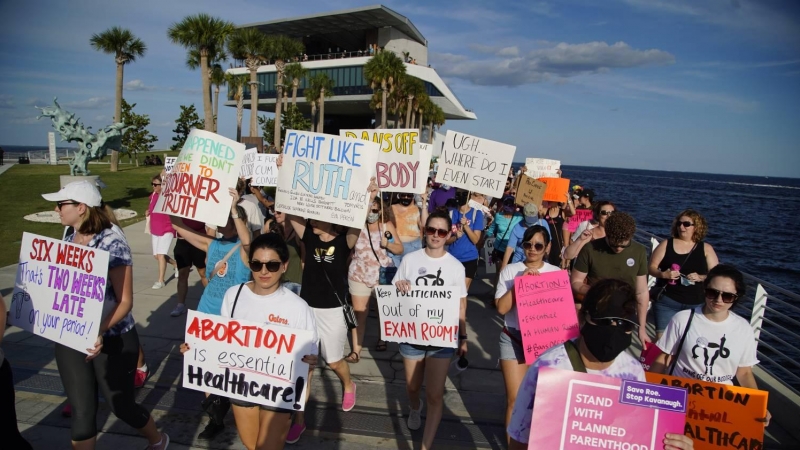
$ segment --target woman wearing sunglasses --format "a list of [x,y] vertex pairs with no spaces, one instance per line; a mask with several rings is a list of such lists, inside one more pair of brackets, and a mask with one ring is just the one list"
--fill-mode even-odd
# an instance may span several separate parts
[[[355,246],[353,255],[348,272],[348,282],[352,303],[357,319],[357,327],[351,331],[352,350],[345,359],[349,363],[358,363],[366,328],[367,314],[367,309],[374,287],[380,284],[380,275],[382,267],[395,269],[394,263],[388,252],[402,255],[404,246],[400,240],[392,238],[391,243],[387,236],[397,236],[397,231],[392,223],[393,219],[392,210],[382,211],[380,199],[376,197],[367,216],[365,226],[361,231]],[[378,345],[382,343],[385,350],[386,343],[379,340]],[[388,284],[391,280],[390,276],[384,283]]]
[[455,225],[455,232],[448,240],[448,252],[458,260],[464,266],[466,278],[465,283],[468,291],[472,280],[477,274],[479,254],[476,244],[480,241],[484,228],[484,216],[482,211],[470,207],[469,200],[482,201],[482,195],[474,193],[469,197],[467,190],[457,189],[456,196],[457,207],[450,211],[451,220]]
[[528,367],[525,363],[525,358],[515,299],[514,286],[514,280],[521,276],[537,276],[543,273],[558,271],[559,268],[544,261],[550,249],[550,236],[547,229],[540,225],[532,225],[525,230],[521,245],[525,255],[523,261],[510,264],[503,269],[500,275],[495,296],[498,313],[504,314],[504,326],[500,335],[500,366],[504,379],[506,391],[506,406],[505,425],[507,426],[509,422],[519,387],[524,377]]
[[[638,326],[636,293],[630,285],[620,280],[606,279],[594,284],[586,295],[581,313],[583,321],[579,337],[553,347],[541,355],[528,369],[520,386],[507,430],[510,437],[509,450],[528,449],[529,435],[547,424],[532,424],[532,413],[534,406],[539,371],[542,366],[565,370],[583,371],[587,373],[628,380],[645,381],[645,374],[640,363],[625,351],[632,343],[632,335]],[[691,439],[681,434],[666,433],[654,448],[669,450],[693,450],[693,443]],[[571,353],[579,358],[584,367],[573,367]]]
[[427,247],[407,255],[403,260],[393,281],[396,288],[406,293],[414,286],[452,286],[460,298],[459,319],[459,344],[457,352],[454,348],[400,344],[400,352],[403,357],[410,411],[407,423],[408,429],[417,430],[421,425],[421,412],[424,403],[420,398],[420,391],[424,379],[426,387],[426,399],[428,407],[421,449],[428,450],[432,448],[435,435],[442,417],[444,388],[450,361],[454,354],[465,355],[467,351],[467,340],[465,319],[467,289],[466,291],[464,266],[444,249],[444,245],[451,235],[452,222],[447,212],[443,210],[437,210],[429,214],[425,228]]
[[299,238],[293,228],[286,220],[286,215],[280,211],[275,211],[274,216],[266,221],[262,230],[262,234],[270,233],[275,233],[283,237],[289,252],[289,260],[286,272],[283,277],[282,287],[283,286],[299,296],[302,284],[302,257],[303,253],[302,244]]
[[[309,331],[313,334],[314,343],[298,351],[304,353],[303,361],[309,365],[309,373],[313,371],[317,363],[317,344],[318,340],[314,315],[307,303],[282,285],[282,278],[287,269],[289,261],[289,251],[282,237],[274,233],[267,233],[256,238],[250,246],[248,256],[248,266],[252,274],[253,280],[242,285],[230,287],[226,292],[221,307],[220,316]],[[291,423],[291,410],[261,405],[245,401],[232,399],[231,401],[237,429],[242,442],[247,449],[283,450]],[[182,344],[181,349],[182,354],[190,350],[188,344]],[[275,317],[280,317],[281,321],[269,320]]]
[[161,213],[154,213],[153,211],[161,193],[162,179],[161,175],[157,175],[152,178],[151,183],[153,191],[150,197],[150,203],[146,215],[149,219],[150,230],[153,254],[158,263],[158,278],[157,282],[153,284],[152,289],[162,289],[165,285],[165,277],[167,264],[171,264],[175,271],[176,280],[178,276],[178,270],[176,261],[169,257],[169,253],[170,247],[175,236],[175,232],[172,226],[168,215]]
[[[607,220],[616,210],[615,205],[609,201],[598,201],[593,208],[593,220],[589,221],[584,221],[579,224],[576,230],[572,235],[571,242],[564,251],[564,259],[569,260],[574,259],[580,252],[583,247],[586,243],[596,239],[600,239],[606,237],[605,226]],[[567,228],[563,228],[565,233],[569,233]],[[564,227],[567,227],[565,222]]]
[[[206,267],[212,268],[207,272],[209,282],[205,288],[198,304],[197,311],[209,314],[219,315],[225,293],[230,287],[239,285],[250,280],[251,274],[248,268],[249,258],[248,252],[251,241],[245,210],[238,204],[240,199],[237,190],[230,188],[229,192],[231,199],[230,213],[226,226],[217,228],[217,232],[221,234],[222,238],[213,238],[186,225],[182,219],[174,216],[170,217],[172,224],[182,238],[191,245],[207,254]],[[229,408],[228,400],[219,398],[209,403],[206,411],[211,419],[197,439],[210,440],[224,430],[224,418]]]
[[703,241],[708,229],[706,221],[699,213],[690,208],[677,215],[671,227],[671,238],[663,241],[654,250],[649,263],[649,274],[658,280],[654,291],[661,293],[653,305],[655,314],[657,339],[661,337],[667,325],[675,314],[683,310],[692,309],[704,302],[703,282],[709,270],[718,264],[718,258],[711,245]]
[[[673,316],[656,345],[662,352],[651,366],[651,372],[667,373],[668,358],[675,358],[673,376],[731,385],[734,376],[742,387],[758,389],[752,369],[758,362],[756,351],[756,340],[752,328],[747,320],[731,311],[745,295],[746,287],[743,274],[731,265],[719,264],[709,271],[704,282],[704,303],[691,310],[683,310]],[[771,416],[767,413],[766,425]]]

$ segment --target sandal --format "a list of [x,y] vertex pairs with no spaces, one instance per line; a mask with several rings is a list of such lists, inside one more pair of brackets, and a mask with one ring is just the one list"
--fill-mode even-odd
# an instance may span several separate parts
[[385,341],[381,340],[380,340],[376,343],[375,350],[377,352],[382,352],[387,350],[387,344]]
[[344,359],[345,359],[345,361],[351,364],[355,364],[359,362],[360,360],[360,355],[354,351],[351,351]]

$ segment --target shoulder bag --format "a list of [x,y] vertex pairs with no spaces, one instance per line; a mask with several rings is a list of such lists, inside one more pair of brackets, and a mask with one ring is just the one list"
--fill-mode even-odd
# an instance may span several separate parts
[[[664,293],[668,282],[664,280],[664,283],[659,286],[657,282],[649,291],[649,296],[651,301],[656,302],[659,300]],[[696,242],[681,264],[682,267],[692,254],[697,246]]]
[[373,253],[380,266],[379,273],[379,285],[389,285],[394,277],[397,271],[397,267],[393,266],[385,267],[380,263],[380,260],[374,248],[374,245],[371,238],[371,234],[367,226],[367,235],[370,246]]
[[565,348],[574,372],[578,372],[587,373],[586,367],[581,357],[578,349],[575,344],[572,340],[568,340],[563,343]]
[[351,304],[350,305],[347,301],[343,301],[324,268],[323,266],[322,269],[323,273],[340,305],[341,305],[344,317],[348,330],[356,329],[358,323],[356,316]]

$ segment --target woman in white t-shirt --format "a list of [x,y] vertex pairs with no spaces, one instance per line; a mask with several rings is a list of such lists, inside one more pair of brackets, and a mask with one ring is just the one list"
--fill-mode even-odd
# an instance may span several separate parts
[[427,247],[408,254],[404,256],[393,281],[396,288],[404,292],[410,291],[413,286],[454,286],[460,298],[458,349],[443,347],[412,345],[404,343],[400,344],[400,352],[403,357],[410,408],[410,412],[407,423],[408,429],[417,430],[421,425],[421,412],[423,405],[419,393],[424,379],[426,383],[426,397],[428,408],[421,450],[431,449],[442,416],[444,388],[450,361],[454,353],[463,356],[467,351],[467,341],[465,317],[467,291],[465,281],[465,268],[459,261],[445,250],[445,243],[451,236],[452,223],[447,211],[437,210],[429,215],[426,221],[425,232]]
[[540,225],[534,225],[527,228],[523,236],[521,245],[525,255],[525,260],[507,265],[500,274],[495,297],[498,313],[504,314],[504,326],[500,335],[500,365],[505,384],[507,405],[506,406],[505,424],[507,428],[519,387],[528,369],[523,348],[516,304],[514,282],[517,277],[530,275],[534,277],[543,273],[558,271],[558,267],[544,261],[550,250],[550,236],[546,228]]
[[[232,287],[225,293],[220,312],[220,316],[309,331],[313,334],[313,343],[300,351],[306,353],[302,360],[309,365],[309,373],[313,371],[317,363],[318,339],[314,315],[307,303],[281,284],[282,275],[286,271],[289,259],[288,248],[283,238],[272,232],[257,237],[249,247],[249,265],[254,281]],[[283,449],[291,423],[291,411],[243,401],[231,398],[232,407],[238,432],[245,447],[249,449],[261,449],[266,450]],[[181,352],[185,353],[190,347],[184,343],[181,347]],[[305,393],[307,399],[310,388]]]
[[[741,386],[758,390],[758,387],[751,368],[758,363],[756,351],[756,340],[751,326],[746,320],[731,310],[745,294],[746,286],[742,273],[732,266],[721,264],[709,270],[705,280],[705,303],[692,310],[680,311],[671,319],[664,333],[656,344],[662,352],[651,366],[651,372],[667,373],[668,357],[675,358],[673,371],[669,374],[679,377],[731,385],[734,376]],[[769,423],[770,414],[768,412],[766,423]],[[681,339],[685,333],[687,338]]]

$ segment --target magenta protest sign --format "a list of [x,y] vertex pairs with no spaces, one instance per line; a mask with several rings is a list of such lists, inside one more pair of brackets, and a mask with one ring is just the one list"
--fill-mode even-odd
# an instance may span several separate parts
[[515,279],[515,290],[516,304],[522,336],[526,364],[532,364],[540,355],[553,346],[560,344],[579,335],[578,322],[569,277],[565,270],[545,273],[538,276],[520,276]]
[[543,367],[539,369],[533,412],[529,448],[569,450],[591,448],[614,448],[634,450],[653,450],[663,448],[662,441],[666,433],[684,434],[687,391],[679,388],[571,371]]
[[592,210],[582,209],[576,209],[575,214],[568,219],[568,229],[570,233],[574,233],[577,229],[580,223],[584,221],[593,219],[593,214]]

